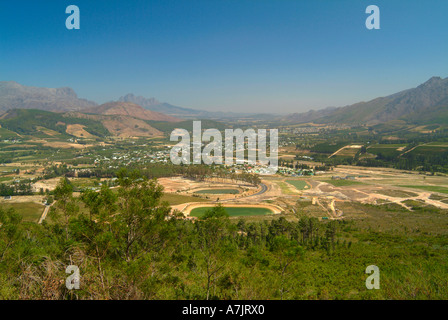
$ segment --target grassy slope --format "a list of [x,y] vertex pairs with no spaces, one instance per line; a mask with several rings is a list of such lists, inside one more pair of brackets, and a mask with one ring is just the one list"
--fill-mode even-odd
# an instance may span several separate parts
[[182,195],[171,193],[165,193],[162,198],[162,201],[165,201],[169,203],[169,205],[176,205],[191,202],[208,202],[209,200],[197,197],[194,197]]
[[43,205],[32,202],[27,202],[23,203],[5,203],[7,204],[2,203],[2,208],[6,209],[7,210],[11,208],[12,208],[18,213],[22,215],[24,221],[34,222],[38,222],[42,214],[44,209]]
[[8,119],[1,119],[0,124],[2,127],[19,134],[32,135],[42,135],[46,136],[44,132],[45,128],[58,133],[63,137],[71,137],[66,132],[67,124],[80,124],[85,126],[85,130],[91,134],[98,136],[105,136],[109,134],[108,130],[103,126],[101,122],[93,120],[70,117],[65,117],[61,114],[52,112],[32,109],[27,110],[23,109],[11,110]]
[[307,189],[309,188],[308,184],[304,181],[302,180],[286,180],[286,182],[292,185],[298,189],[298,190],[302,190]]
[[422,190],[435,192],[444,193],[448,194],[448,189],[447,187],[437,186],[427,186],[409,185],[400,185],[400,187],[412,188],[416,189],[420,189]]
[[[264,208],[249,208],[241,207],[228,207],[224,208],[230,217],[241,216],[250,216],[261,215],[272,214],[272,211],[268,209]],[[201,208],[197,208],[193,209],[190,213],[190,216],[199,217],[203,216],[204,215],[206,211],[210,210],[210,207],[199,207]]]

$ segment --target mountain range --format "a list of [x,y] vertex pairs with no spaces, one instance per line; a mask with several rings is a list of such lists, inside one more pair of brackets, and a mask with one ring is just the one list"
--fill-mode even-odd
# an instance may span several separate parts
[[367,102],[361,102],[348,106],[336,108],[331,108],[303,113],[295,113],[281,119],[286,122],[295,123],[305,122],[326,123],[365,124],[372,125],[389,122],[395,120],[402,120],[408,123],[433,123],[437,122],[441,123],[448,124],[448,78],[432,77],[429,80],[415,88],[406,90],[384,97],[380,97]]
[[207,111],[203,111],[192,109],[175,106],[168,103],[163,103],[154,98],[147,98],[140,96],[136,96],[131,93],[123,96],[117,100],[121,102],[126,102],[133,103],[139,105],[148,110],[166,114],[168,115],[181,117],[184,116],[188,116],[188,117],[197,115],[198,116],[203,113]]
[[[34,109],[58,112],[79,111],[97,106],[98,103],[84,99],[79,98],[73,89],[68,87],[56,88],[50,88],[26,86],[13,81],[4,81],[0,83],[0,112],[12,109]],[[164,102],[160,102],[154,98],[146,98],[129,93],[123,96],[118,99],[119,102],[127,102],[134,103],[141,106],[147,110],[185,119],[230,119],[239,118],[242,116],[251,116],[254,114],[248,113],[216,112],[212,112],[176,106]]]
[[[267,115],[250,113],[239,113],[223,111],[207,111],[181,107],[172,105],[168,103],[159,102],[156,98],[147,98],[129,93],[126,95],[119,98],[118,101],[127,102],[131,102],[140,105],[146,109],[185,119],[204,119],[227,120],[232,120],[243,117],[262,118]],[[267,118],[273,117],[270,114]]]
[[45,88],[25,86],[13,81],[8,81],[4,82],[0,82],[0,111],[5,111],[11,109],[36,109],[56,112],[73,111],[81,110],[85,108],[96,106],[98,103],[84,99],[79,98],[73,89],[67,87],[59,88]]
[[439,123],[448,124],[448,78],[433,77],[416,88],[406,90],[387,96],[374,99],[370,101],[357,103],[343,107],[331,107],[283,116],[264,114],[221,112],[211,112],[176,106],[167,103],[163,103],[154,98],[146,98],[130,94],[120,97],[118,101],[104,104],[100,106],[95,102],[79,98],[72,88],[41,88],[24,86],[13,81],[5,82],[0,82],[0,112],[12,109],[36,109],[57,112],[68,112],[75,111],[87,114],[125,116],[146,121],[161,121],[174,122],[189,119],[207,119],[236,122],[235,121],[255,120],[288,124],[313,122],[318,123],[329,123],[362,124],[373,125],[398,120],[408,123]]

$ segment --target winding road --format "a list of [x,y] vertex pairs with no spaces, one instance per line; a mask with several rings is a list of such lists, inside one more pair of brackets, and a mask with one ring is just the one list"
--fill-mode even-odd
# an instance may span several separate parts
[[246,197],[251,197],[260,195],[266,192],[268,188],[267,187],[265,184],[262,183],[260,184],[262,189],[256,193],[255,193],[251,195]]

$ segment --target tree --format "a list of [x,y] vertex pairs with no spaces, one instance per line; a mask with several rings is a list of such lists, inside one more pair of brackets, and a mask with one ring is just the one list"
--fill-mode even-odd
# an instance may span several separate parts
[[86,252],[95,258],[100,279],[103,295],[108,299],[110,295],[106,282],[102,265],[102,261],[110,251],[118,247],[113,231],[114,225],[114,219],[117,209],[117,195],[104,184],[99,192],[88,189],[82,193],[81,198],[85,204],[89,211],[89,217],[87,220],[83,215],[73,222],[72,227],[75,230],[76,238],[85,243]]
[[69,238],[69,233],[68,228],[69,222],[69,218],[73,215],[79,211],[79,207],[77,206],[73,197],[73,187],[67,178],[63,177],[57,186],[54,191],[55,200],[57,201],[56,206],[57,209],[61,210],[63,214],[65,227],[66,239],[67,241]]
[[206,280],[206,300],[209,300],[210,296],[211,287],[214,282],[214,280],[223,269],[227,261],[222,257],[232,251],[226,238],[227,233],[229,229],[229,222],[228,215],[224,208],[220,204],[210,210],[207,210],[202,219],[196,223],[198,236],[197,240],[199,249],[205,262]]
[[167,203],[161,203],[161,198],[163,194],[163,187],[157,184],[156,180],[149,180],[136,171],[130,172],[124,169],[118,172],[117,176],[120,187],[118,190],[118,209],[120,213],[117,217],[117,221],[119,225],[117,232],[117,236],[121,239],[123,244],[122,253],[126,261],[130,261],[135,259],[145,252],[150,249],[151,245],[157,244],[161,239],[155,235],[161,231],[162,223],[169,214],[170,209]]
[[280,294],[282,301],[284,296],[285,290],[285,277],[287,273],[287,268],[295,261],[300,257],[304,256],[304,249],[293,241],[282,235],[273,238],[270,243],[270,249],[276,258],[278,263],[278,268],[280,272]]
[[332,221],[327,224],[325,234],[325,240],[324,245],[327,250],[328,253],[330,253],[332,248],[333,252],[335,248],[335,247],[336,225],[334,221]]
[[9,251],[13,249],[14,244],[19,241],[22,233],[20,226],[22,219],[22,215],[18,214],[12,209],[5,211],[0,208],[0,263],[2,262]]

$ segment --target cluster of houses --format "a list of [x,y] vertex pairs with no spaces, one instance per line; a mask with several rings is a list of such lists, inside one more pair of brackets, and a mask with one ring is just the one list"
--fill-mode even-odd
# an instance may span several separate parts
[[170,160],[170,153],[169,149],[151,152],[143,150],[136,150],[124,152],[125,153],[114,152],[110,158],[105,156],[101,157],[98,156],[94,161],[95,164],[106,163],[115,163],[121,165],[128,165],[135,162],[142,163],[168,163]]
[[2,143],[6,143],[15,144],[23,142],[21,141],[23,140],[15,139],[2,139],[4,140],[0,140]]
[[312,176],[316,174],[321,173],[323,172],[318,171],[317,173],[313,168],[307,169],[295,169],[287,167],[279,167],[278,171],[279,173],[284,175],[293,177],[308,176]]
[[354,176],[352,175],[348,175],[344,177],[342,176],[332,176],[331,179],[334,180],[355,180],[357,178],[364,178],[369,176],[363,175]]
[[322,131],[337,130],[342,130],[350,128],[350,126],[348,125],[328,125],[324,126],[314,126],[292,127],[284,127],[280,128],[279,132],[281,133],[298,134],[309,134],[318,133]]

